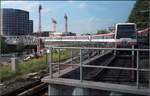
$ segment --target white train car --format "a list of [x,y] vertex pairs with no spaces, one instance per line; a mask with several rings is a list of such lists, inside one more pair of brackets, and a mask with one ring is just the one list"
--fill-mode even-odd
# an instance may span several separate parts
[[56,36],[52,37],[54,36],[48,37],[40,37],[44,42],[53,41],[70,41],[85,42],[115,42],[114,36],[116,35],[113,33],[112,34],[108,34],[96,35],[80,36]]
[[117,47],[126,47],[135,46],[137,42],[137,38],[136,25],[135,23],[118,23],[117,25],[116,23],[115,37]]
[[92,42],[115,42],[114,36],[116,35],[113,33],[109,34],[105,34],[99,35],[91,35],[91,37],[90,37]]

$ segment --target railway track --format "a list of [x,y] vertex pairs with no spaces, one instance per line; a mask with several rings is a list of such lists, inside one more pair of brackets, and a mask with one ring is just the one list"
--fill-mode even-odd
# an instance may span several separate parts
[[[135,76],[134,74],[135,78],[134,80],[130,79],[132,78],[131,76],[132,72],[128,70],[111,69],[107,69],[101,68],[102,69],[96,68],[95,68],[90,72],[86,74],[88,74],[86,78],[83,79],[88,80],[99,82],[103,82],[117,84],[121,84],[125,85],[136,86],[136,75]],[[108,60],[108,58],[104,58],[106,59],[106,63],[105,60],[103,62],[101,61],[96,62],[100,64],[95,64],[98,65],[108,66],[115,67],[131,67],[131,63],[132,61],[131,56],[123,55],[119,56],[119,55],[114,58],[110,56]],[[149,85],[148,81],[149,79],[148,77],[148,73],[145,73],[139,72],[140,77],[144,77],[143,78],[139,78],[139,82],[141,87],[144,87],[148,88],[148,83]],[[113,94],[113,92],[102,90],[91,90],[91,95],[104,96],[111,96],[111,94]],[[133,94],[119,93],[120,94],[119,96],[138,96],[140,95]],[[115,93],[116,95],[112,95],[114,96],[118,96],[117,93]],[[146,76],[143,75],[147,74]],[[143,67],[143,62],[142,65]],[[136,74],[136,72],[134,73]]]
[[34,87],[40,84],[41,84],[40,80],[38,80],[28,85],[25,85],[25,86],[12,91],[1,95],[2,96],[18,96],[16,95],[24,91]]
[[[38,81],[36,81],[30,84],[25,86],[12,91],[1,95],[2,96],[43,96],[39,93],[42,93],[46,91],[47,91],[48,86],[47,85],[46,83],[42,83],[39,79]],[[70,59],[66,60],[65,63],[70,63],[75,64],[79,63],[80,59],[80,57],[78,53],[77,56],[73,57],[73,61]],[[83,61],[84,60],[88,59],[89,54],[88,56],[86,51],[83,53],[84,55]],[[58,65],[55,65],[53,66],[54,70],[53,71],[54,73],[58,71]],[[64,66],[66,67],[61,67],[60,71],[61,70],[62,70],[68,67],[69,66]],[[93,54],[91,57],[95,56],[97,54]]]
[[[90,80],[98,82],[100,81],[101,82],[115,83],[120,84],[129,84],[134,82],[132,81],[131,80],[131,71],[123,70],[118,70],[106,69],[100,68],[102,69],[96,68],[84,68],[84,76],[86,76],[82,78],[85,80]],[[104,56],[102,59],[95,63],[93,64],[98,65],[108,66],[117,67],[131,67],[131,56],[122,55],[122,56],[113,57],[112,53],[111,55]],[[25,88],[19,89],[17,92],[16,90],[9,95],[10,93],[6,95],[7,94],[1,96],[42,96],[44,95],[38,93],[42,93],[46,91],[47,91],[48,85],[44,83],[40,83],[35,86],[33,86],[25,90]],[[80,58],[78,54],[77,56],[73,57],[73,61],[70,59],[69,59],[64,63],[69,63],[76,64],[80,62]],[[83,59],[83,61],[88,59],[89,57],[89,55],[85,53],[88,51],[86,51],[82,54],[84,54]],[[55,70],[53,70],[53,72],[57,72],[58,70],[58,65],[54,65]],[[90,58],[94,57],[97,53],[93,54],[92,54]],[[61,67],[61,71],[62,70],[68,66],[64,67]],[[103,93],[106,94],[110,94],[109,92]],[[86,72],[86,70],[90,70],[90,72]],[[142,82],[148,82],[143,80],[142,80]],[[23,91],[18,91],[21,90]],[[101,92],[103,92],[102,90]],[[13,94],[15,95],[12,95]]]
[[[132,74],[133,71],[129,70],[112,69],[102,69],[104,70],[100,72],[102,73],[97,73],[97,76],[94,77],[96,77],[95,80],[96,81],[111,83],[116,84],[114,83],[118,84],[122,84],[129,85],[134,86],[132,85],[136,86],[136,77],[136,72],[134,72],[135,74],[133,75]],[[117,67],[124,67],[131,68],[132,65],[131,64],[132,60],[131,57],[125,55],[123,56],[124,55],[120,56],[118,55],[111,63],[106,66]],[[143,78],[139,78],[139,82],[142,88],[143,87],[148,87],[148,80],[149,80],[148,76],[148,72],[139,72],[140,77],[141,77]],[[146,68],[145,66],[147,66],[148,62],[146,63],[141,62],[140,65],[140,67],[144,66],[143,67]],[[134,79],[132,79],[132,75],[133,77],[134,76]],[[136,61],[135,64],[136,66]]]
[[[89,80],[99,82],[99,81],[103,82],[116,83],[118,84],[122,82],[131,82],[131,71],[126,70],[112,69],[96,68],[91,68],[94,69],[90,72],[87,72],[87,74],[85,78],[85,80]],[[105,66],[118,67],[131,67],[131,57],[125,56],[127,55],[123,56],[124,55],[115,57],[113,55],[109,55],[106,57],[104,57],[105,59],[100,60],[93,65],[97,65]],[[88,70],[90,69],[89,67]]]
[[[116,70],[106,69],[100,68],[102,69],[96,68],[84,68],[83,77],[84,80],[90,80],[98,82],[101,81],[103,82],[116,83],[118,84],[131,82],[131,78],[130,80],[131,75],[131,71],[121,70]],[[109,54],[105,56],[101,58],[101,59],[94,63],[94,65],[96,65],[111,66],[116,67],[131,67],[131,58],[126,56],[125,57],[123,56],[115,57],[111,54]],[[46,88],[48,88],[47,84],[43,83],[40,83],[34,86],[30,87],[29,87],[26,89],[19,89],[23,91],[18,91],[17,93],[16,89],[11,95],[7,94],[8,95],[1,95],[4,96],[43,96],[43,92],[44,94],[48,89]],[[79,63],[80,59],[79,55],[77,55],[77,56],[73,58],[73,63],[71,59],[69,59],[64,63],[70,63],[75,64]],[[89,55],[85,53],[83,59],[83,61],[88,59],[90,57],[88,57]],[[55,70],[53,70],[53,72],[57,72],[58,70],[58,66],[56,65],[54,66]],[[91,54],[91,58],[96,55],[96,53],[92,55]],[[61,71],[62,70],[68,66],[64,67],[61,67]],[[106,92],[106,94],[109,94],[109,92]],[[90,71],[90,72],[88,71],[89,69]],[[15,95],[12,95],[13,94]]]
[[[118,70],[120,69],[114,70],[110,69],[106,69],[102,72],[105,73],[100,76],[102,77],[97,78],[97,80],[105,82],[118,83],[118,84],[122,82],[131,82],[131,77],[130,79],[131,75],[131,71],[125,70]],[[119,67],[131,67],[131,58],[129,57],[118,57],[108,66]]]

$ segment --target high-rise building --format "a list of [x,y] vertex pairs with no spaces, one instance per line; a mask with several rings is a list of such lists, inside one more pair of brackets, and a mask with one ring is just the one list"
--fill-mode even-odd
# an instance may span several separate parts
[[2,8],[4,9],[1,9],[2,25],[1,30],[0,28],[1,32],[1,35],[8,36],[12,36],[25,35],[32,34],[33,32],[33,21],[31,20],[29,20],[29,12],[27,11],[22,10],[18,9]]
[[27,33],[31,35],[33,32],[33,20],[29,20],[29,33]]

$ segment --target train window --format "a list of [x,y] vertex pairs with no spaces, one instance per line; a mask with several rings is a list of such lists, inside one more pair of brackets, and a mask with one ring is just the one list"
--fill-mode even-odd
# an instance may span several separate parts
[[122,38],[136,38],[136,34],[135,25],[118,25],[117,30],[117,38],[116,36],[117,39]]

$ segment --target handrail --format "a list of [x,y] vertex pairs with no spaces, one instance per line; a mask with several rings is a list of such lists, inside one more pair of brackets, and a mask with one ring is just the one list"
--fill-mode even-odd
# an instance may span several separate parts
[[[139,66],[139,51],[150,51],[150,49],[137,49],[121,48],[89,48],[91,47],[87,48],[86,46],[86,48],[78,47],[51,47],[50,50],[50,68],[49,68],[51,80],[53,78],[52,76],[53,74],[52,69],[53,71],[52,66],[52,65],[57,64],[59,65],[57,66],[64,65],[73,66],[74,64],[69,64],[59,63],[61,62],[57,63],[53,63],[52,60],[53,62],[52,57],[53,49],[60,49],[58,50],[63,49],[76,49],[80,50],[80,63],[78,64],[76,64],[75,65],[80,67],[80,79],[81,83],[83,80],[83,76],[82,78],[83,72],[83,67],[98,68],[112,69],[127,70],[136,71],[136,85],[138,89],[139,87],[139,71],[150,72],[150,69],[140,69]],[[123,67],[119,67],[105,66],[88,65],[83,65],[82,62],[82,57],[83,53],[82,55],[82,50],[117,50],[126,51],[130,51],[135,52],[135,51],[137,52],[136,57],[137,55],[136,61],[137,59],[136,64],[137,62],[136,67],[136,68]],[[60,57],[60,53],[59,51],[59,55]]]
[[92,50],[112,50],[125,51],[150,51],[150,49],[138,49],[124,48],[98,48],[86,47],[87,48],[83,47],[85,48],[81,47],[51,47],[54,49],[76,49],[89,50],[87,49]]

